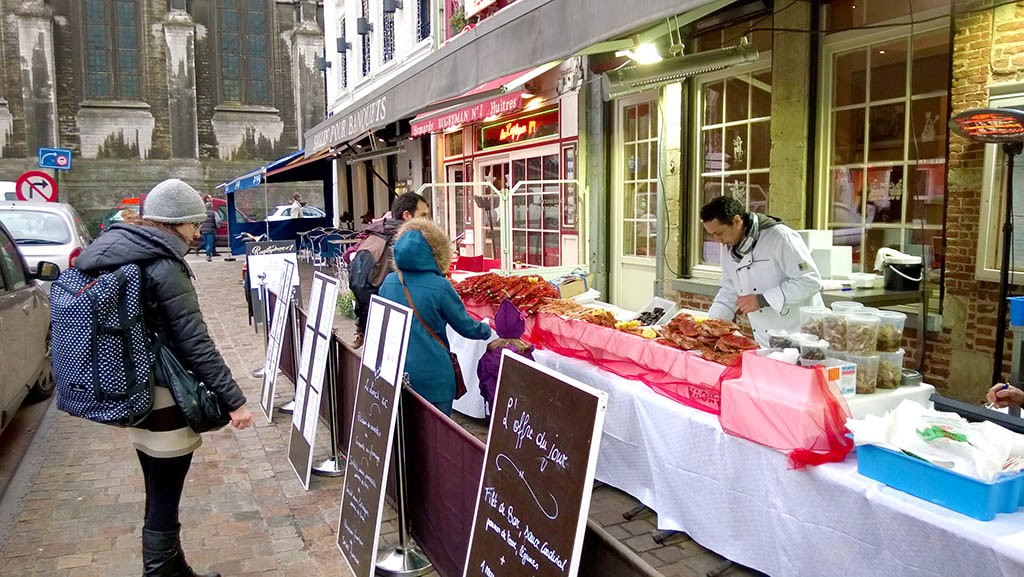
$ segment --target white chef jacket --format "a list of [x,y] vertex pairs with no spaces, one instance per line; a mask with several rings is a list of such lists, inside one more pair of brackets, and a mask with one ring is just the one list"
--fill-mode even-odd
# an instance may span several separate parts
[[732,259],[729,247],[723,245],[721,264],[721,286],[709,310],[709,317],[732,321],[737,311],[737,297],[741,295],[762,294],[769,306],[747,315],[756,341],[763,347],[768,347],[767,329],[780,329],[795,333],[800,331],[800,307],[812,305],[823,306],[821,295],[821,278],[810,251],[797,232],[781,223],[761,230],[754,249],[737,262]]

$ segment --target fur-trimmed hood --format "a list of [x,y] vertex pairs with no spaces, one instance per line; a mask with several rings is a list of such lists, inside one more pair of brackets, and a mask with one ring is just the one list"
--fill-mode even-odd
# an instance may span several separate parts
[[442,228],[427,218],[414,218],[404,223],[395,237],[394,252],[394,258],[397,269],[404,271],[415,271],[434,272],[444,275],[449,269],[451,260],[452,246],[449,238]]

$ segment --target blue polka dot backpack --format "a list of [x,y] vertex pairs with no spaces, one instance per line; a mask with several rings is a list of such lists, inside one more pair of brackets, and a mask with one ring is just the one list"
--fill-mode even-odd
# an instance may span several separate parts
[[143,321],[141,271],[137,265],[129,264],[112,271],[93,276],[74,268],[65,269],[51,287],[50,298],[51,320],[51,361],[59,409],[77,417],[115,426],[133,426],[142,421],[153,409],[152,376],[155,358],[154,345]]

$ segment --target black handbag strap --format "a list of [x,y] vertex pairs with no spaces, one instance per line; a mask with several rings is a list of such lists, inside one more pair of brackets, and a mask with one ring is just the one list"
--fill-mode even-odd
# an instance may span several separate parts
[[397,275],[405,295],[410,307],[421,324],[425,329],[446,351],[450,353],[448,348],[438,336],[424,320],[419,313],[414,304],[410,294],[404,282],[404,279],[401,271],[397,271]]

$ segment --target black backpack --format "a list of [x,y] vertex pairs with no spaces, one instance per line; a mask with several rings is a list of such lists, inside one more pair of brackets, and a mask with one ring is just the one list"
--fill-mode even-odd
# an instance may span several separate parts
[[142,276],[140,268],[134,264],[127,264],[113,271],[91,275],[74,268],[65,269],[51,287],[50,294],[52,371],[56,386],[58,408],[72,415],[98,422],[118,426],[134,426],[151,413],[153,403],[152,378],[155,355],[155,344],[144,324],[142,298]]

